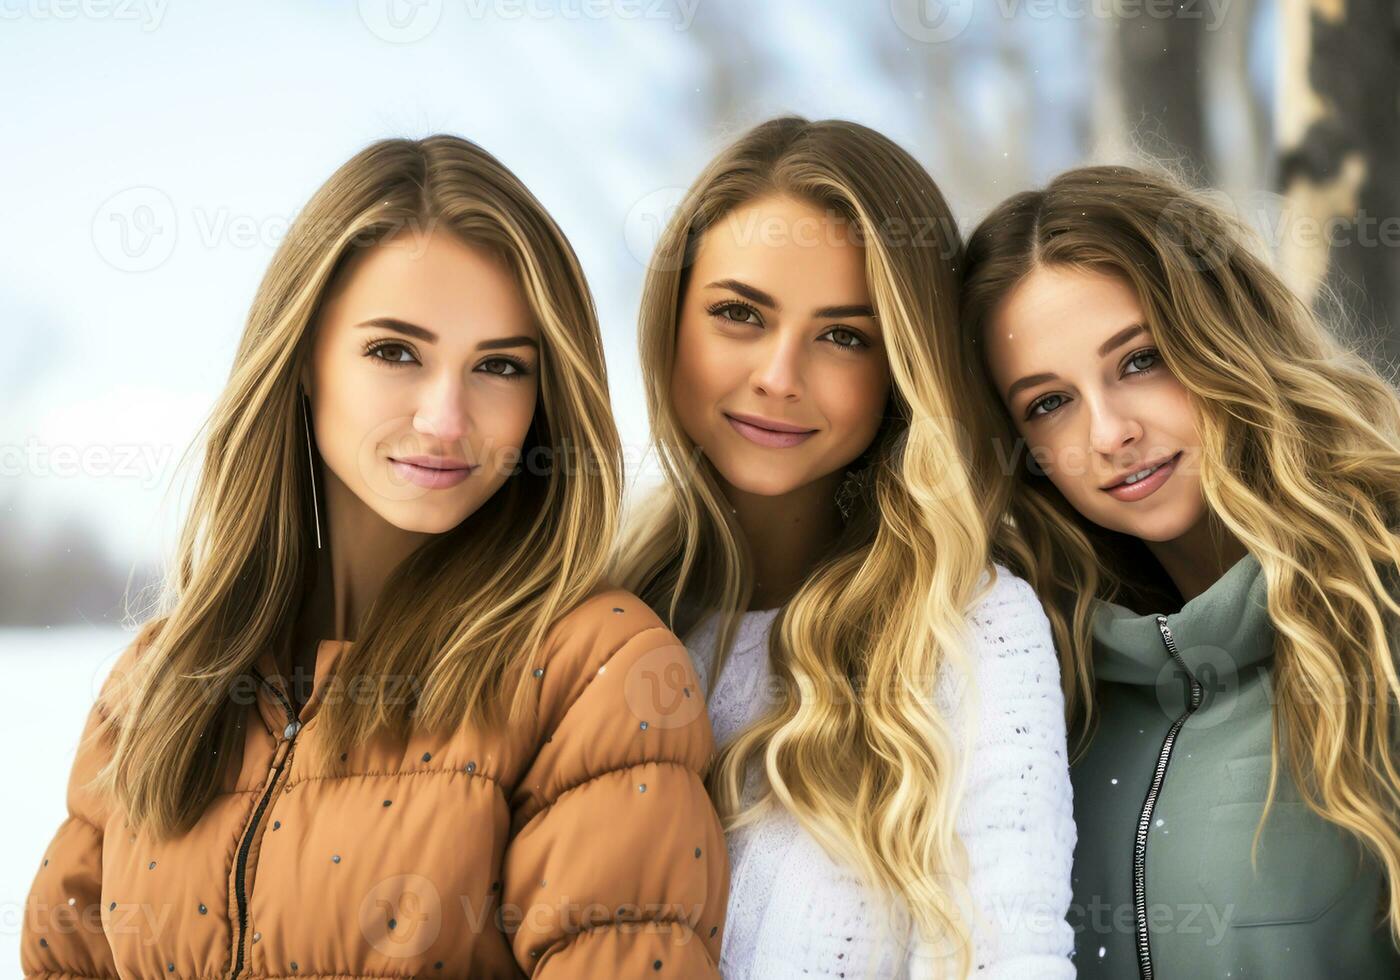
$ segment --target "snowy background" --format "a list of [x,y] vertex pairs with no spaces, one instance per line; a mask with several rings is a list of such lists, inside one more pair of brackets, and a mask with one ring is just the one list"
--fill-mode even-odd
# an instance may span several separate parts
[[[307,196],[342,162],[374,138],[448,131],[475,139],[516,171],[555,216],[581,256],[600,308],[618,422],[634,463],[648,441],[635,349],[635,315],[647,247],[665,207],[728,137],[777,112],[853,119],[887,132],[929,167],[967,227],[1001,198],[1083,161],[1125,160],[1136,145],[1173,153],[1211,182],[1240,198],[1270,186],[1277,12],[1268,0],[1201,0],[1195,24],[1112,11],[1105,1],[949,3],[945,21],[917,17],[917,3],[712,0],[386,0],[220,5],[164,0],[0,0],[0,217],[0,332],[0,746],[9,793],[0,858],[0,976],[14,975],[22,903],[49,837],[64,812],[64,788],[81,724],[104,674],[131,635],[122,629],[124,589],[145,582],[172,547],[184,497],[173,472],[224,382],[252,295],[275,246]],[[1175,106],[1185,90],[1196,110],[1187,120]]]

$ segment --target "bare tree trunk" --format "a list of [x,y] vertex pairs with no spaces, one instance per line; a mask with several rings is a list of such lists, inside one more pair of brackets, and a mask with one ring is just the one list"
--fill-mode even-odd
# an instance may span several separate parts
[[1140,152],[1184,171],[1190,180],[1213,185],[1215,174],[1209,158],[1202,79],[1202,50],[1208,41],[1202,20],[1188,16],[1150,17],[1135,7],[1135,16],[1118,16],[1110,27],[1115,31],[1119,73],[1115,81],[1121,91],[1121,102],[1131,140]]
[[1333,292],[1366,333],[1376,330],[1374,355],[1394,374],[1400,357],[1400,176],[1396,170],[1400,147],[1400,0],[1314,0],[1282,4],[1281,79],[1278,113],[1279,187],[1285,198],[1289,218],[1280,252],[1290,283],[1312,302]]
[[[1273,123],[1274,98],[1268,92],[1256,91],[1249,73],[1249,42],[1264,26],[1256,0],[1231,0],[1225,17],[1211,29],[1203,56],[1203,90],[1208,93],[1207,135],[1216,186],[1235,201],[1249,201],[1276,184]],[[1265,0],[1263,7],[1272,6]]]

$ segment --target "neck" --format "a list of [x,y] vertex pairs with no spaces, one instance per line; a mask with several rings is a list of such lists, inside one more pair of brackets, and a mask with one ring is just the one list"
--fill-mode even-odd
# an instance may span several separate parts
[[834,499],[835,492],[845,474],[839,468],[834,473],[782,495],[773,496],[756,494],[737,489],[720,478],[721,485],[747,542],[753,563],[754,586],[749,609],[766,609],[782,605],[800,586],[810,573],[821,555],[841,532],[842,523]]
[[325,489],[321,512],[323,546],[318,553],[318,573],[314,588],[304,604],[298,623],[298,639],[314,643],[321,639],[353,640],[360,621],[379,595],[390,573],[431,535],[404,530],[392,525],[369,508],[326,467],[318,466],[318,480],[323,480]]
[[1145,541],[1146,545],[1172,580],[1184,601],[1189,601],[1204,592],[1247,553],[1247,549],[1207,511],[1198,523],[1180,537],[1166,542]]

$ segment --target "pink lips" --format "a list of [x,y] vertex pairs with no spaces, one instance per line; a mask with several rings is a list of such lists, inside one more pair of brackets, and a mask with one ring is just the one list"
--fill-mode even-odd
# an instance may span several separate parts
[[438,457],[411,456],[402,458],[389,457],[391,467],[396,475],[406,482],[428,489],[440,489],[455,486],[463,482],[477,467],[454,461],[450,462]]
[[728,423],[740,434],[756,444],[771,448],[786,448],[798,445],[814,434],[816,430],[796,431],[780,431],[760,426],[724,412]]
[[1179,453],[1160,466],[1149,476],[1132,484],[1118,484],[1104,491],[1117,499],[1130,502],[1140,500],[1152,494],[1170,478],[1180,457]]

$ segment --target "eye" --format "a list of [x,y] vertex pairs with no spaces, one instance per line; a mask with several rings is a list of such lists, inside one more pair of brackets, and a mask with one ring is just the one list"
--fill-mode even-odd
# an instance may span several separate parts
[[[838,347],[848,350],[854,350],[869,347],[868,341],[851,329],[844,327],[834,327],[823,336],[833,337],[832,342]],[[850,338],[849,342],[835,339],[838,334]]]
[[728,322],[752,325],[762,325],[761,317],[757,309],[746,303],[732,300],[728,300],[710,306],[706,311],[711,315]]
[[377,341],[367,344],[365,351],[365,355],[379,360],[391,366],[399,367],[418,362],[416,357],[408,346],[396,341]]
[[[1064,396],[1056,394],[1051,394],[1038,399],[1029,406],[1027,413],[1027,418],[1049,415],[1063,404]],[[1045,407],[1045,411],[1039,411]]]
[[1142,359],[1149,359],[1149,363],[1144,367],[1139,367],[1138,370],[1125,370],[1124,374],[1141,374],[1146,373],[1156,366],[1159,358],[1159,353],[1154,349],[1148,348],[1141,351],[1136,352],[1129,356],[1126,363],[1130,366]]
[[518,359],[507,357],[492,357],[483,362],[478,369],[486,373],[511,378],[522,378],[530,374],[528,365]]

